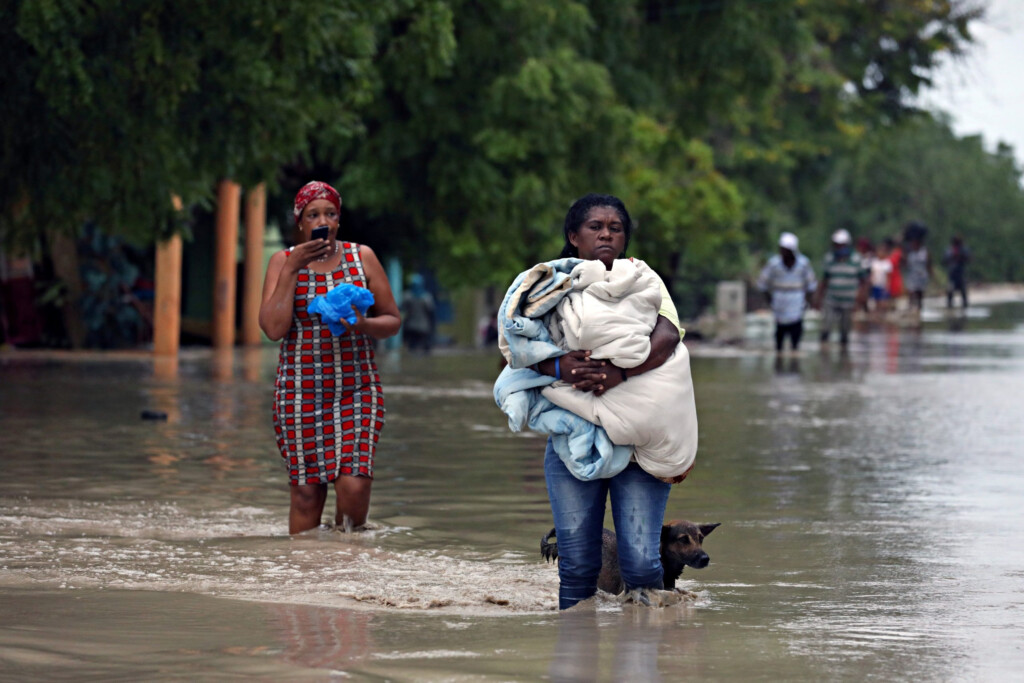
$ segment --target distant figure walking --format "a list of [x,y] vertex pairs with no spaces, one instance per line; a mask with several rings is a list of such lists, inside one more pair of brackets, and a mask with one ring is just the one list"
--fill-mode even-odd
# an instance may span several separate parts
[[870,277],[870,297],[873,305],[871,311],[879,315],[888,311],[890,307],[890,283],[893,266],[886,243],[884,242],[877,246],[871,258],[869,267]]
[[854,309],[865,302],[867,279],[867,272],[857,255],[853,253],[850,233],[843,228],[832,234],[832,249],[826,257],[822,278],[815,298],[816,306],[824,310],[820,339],[823,344],[828,342],[833,328],[838,327],[841,347],[845,349],[848,345]]
[[401,311],[403,319],[403,334],[408,350],[427,353],[431,351],[434,332],[435,312],[435,304],[432,295],[425,289],[423,277],[416,272],[410,278],[409,287],[403,296],[401,307]]
[[798,251],[799,240],[793,233],[783,232],[779,240],[779,253],[773,256],[764,267],[759,277],[758,284],[773,312],[776,324],[775,337],[776,352],[781,353],[786,338],[789,337],[792,350],[797,351],[802,336],[804,312],[817,288],[817,281],[809,259]]
[[[875,247],[869,238],[863,236],[857,238],[854,245],[855,255],[855,259],[859,259],[862,266],[870,273],[871,265],[875,257]],[[869,301],[869,297],[866,297],[858,301],[855,309],[866,313],[870,312]]]
[[950,246],[946,249],[942,261],[947,273],[948,280],[947,287],[947,307],[952,309],[955,292],[961,293],[962,307],[966,309],[968,305],[968,300],[966,284],[966,266],[970,259],[970,252],[964,245],[961,236],[954,236],[951,240]]
[[924,241],[928,229],[920,223],[912,222],[905,228],[905,239],[908,243],[908,249],[904,256],[906,273],[905,284],[909,294],[910,309],[920,312],[923,308],[923,298],[932,274],[932,264],[930,255]]
[[892,266],[890,271],[888,287],[889,287],[890,307],[894,310],[898,308],[898,303],[904,292],[904,286],[902,274],[903,258],[903,250],[892,238],[888,237],[884,240],[885,247],[889,254],[889,260]]

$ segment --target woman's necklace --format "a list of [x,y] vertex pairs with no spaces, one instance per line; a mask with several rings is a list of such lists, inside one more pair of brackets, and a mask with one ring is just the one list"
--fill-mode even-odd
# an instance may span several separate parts
[[334,247],[333,251],[329,254],[323,257],[315,260],[319,262],[325,262],[331,259],[337,254],[339,246],[337,241],[335,239],[334,243]]

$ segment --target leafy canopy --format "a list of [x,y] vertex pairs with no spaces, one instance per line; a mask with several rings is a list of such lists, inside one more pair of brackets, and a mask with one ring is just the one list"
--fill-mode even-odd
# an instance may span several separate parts
[[[87,219],[144,243],[178,227],[169,197],[178,195],[186,207],[209,206],[215,182],[228,176],[246,185],[269,180],[272,200],[287,205],[296,186],[314,176],[337,183],[345,198],[349,226],[414,267],[432,267],[446,284],[505,285],[518,270],[558,254],[563,213],[574,198],[591,191],[616,193],[626,201],[640,228],[632,248],[669,280],[691,288],[748,272],[759,249],[785,228],[822,241],[840,220],[858,221],[863,209],[827,193],[873,181],[862,156],[875,149],[910,155],[929,124],[913,106],[915,93],[927,86],[939,60],[964,53],[981,10],[970,0],[491,0],[333,0],[304,4],[275,0],[237,4],[160,0],[126,4],[109,0],[6,0],[0,22],[2,149],[0,212],[5,241],[29,244],[42,227],[73,230]],[[957,153],[1008,171],[1009,157],[987,161],[968,145]],[[901,160],[874,159],[902,173]]]
[[185,206],[208,203],[217,180],[230,177],[248,185],[274,177],[283,160],[307,153],[310,137],[337,142],[361,133],[365,124],[357,112],[374,94],[377,26],[400,17],[410,3],[399,0],[344,0],[298,5],[284,0],[259,0],[242,4],[183,0],[155,0],[129,4],[114,0],[7,0],[0,18],[0,49],[5,67],[0,78],[0,113],[5,123],[0,133],[0,175],[9,180],[0,187],[0,213],[7,241],[27,242],[40,227],[71,231],[90,218],[109,230],[147,241],[167,230],[173,221],[172,194],[181,198]]

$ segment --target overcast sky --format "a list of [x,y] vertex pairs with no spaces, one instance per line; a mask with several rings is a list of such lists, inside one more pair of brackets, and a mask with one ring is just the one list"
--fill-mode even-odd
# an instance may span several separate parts
[[953,127],[958,135],[982,134],[987,149],[994,149],[999,140],[1013,145],[1018,163],[1024,166],[1024,0],[988,0],[988,14],[983,21],[974,25],[975,44],[965,59],[957,62],[947,62],[937,75],[936,88],[923,95],[924,102],[946,111],[953,115]]

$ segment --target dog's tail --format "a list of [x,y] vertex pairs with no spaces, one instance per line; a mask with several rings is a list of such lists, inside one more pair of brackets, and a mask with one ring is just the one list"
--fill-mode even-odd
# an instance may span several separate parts
[[550,539],[554,538],[556,534],[554,527],[540,540],[540,551],[543,558],[549,561],[554,561],[558,559],[557,540],[551,541]]

